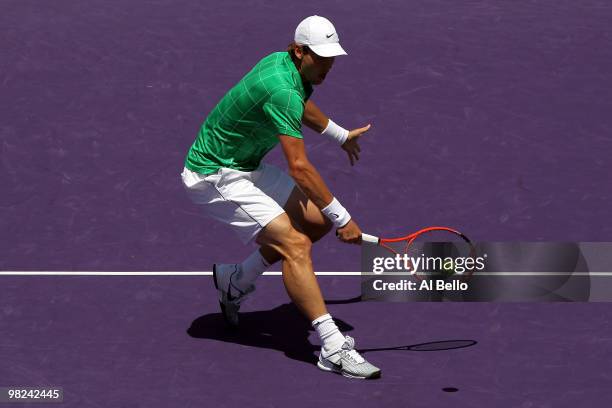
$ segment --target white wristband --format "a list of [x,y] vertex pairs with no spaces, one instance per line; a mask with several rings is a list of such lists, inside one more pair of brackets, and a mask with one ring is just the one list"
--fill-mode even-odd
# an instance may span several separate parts
[[351,219],[351,217],[347,210],[340,204],[338,200],[334,197],[331,203],[321,210],[323,214],[327,216],[334,224],[336,228],[340,228],[346,225]]
[[328,136],[337,141],[341,145],[345,143],[349,135],[349,131],[341,127],[334,122],[329,118],[327,126],[321,133],[323,135]]

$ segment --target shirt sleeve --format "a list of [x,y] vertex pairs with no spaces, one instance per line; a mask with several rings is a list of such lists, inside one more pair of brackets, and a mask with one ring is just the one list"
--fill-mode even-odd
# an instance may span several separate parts
[[263,110],[273,126],[279,134],[289,135],[298,138],[303,138],[301,132],[302,118],[304,110],[304,103],[298,92],[290,89],[283,89],[275,92],[263,106]]

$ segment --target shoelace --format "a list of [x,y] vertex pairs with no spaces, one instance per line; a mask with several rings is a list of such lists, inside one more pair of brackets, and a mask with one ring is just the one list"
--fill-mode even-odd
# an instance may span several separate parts
[[366,360],[354,349],[355,343],[353,338],[349,336],[346,336],[346,340],[342,347],[343,354],[358,365],[362,363]]

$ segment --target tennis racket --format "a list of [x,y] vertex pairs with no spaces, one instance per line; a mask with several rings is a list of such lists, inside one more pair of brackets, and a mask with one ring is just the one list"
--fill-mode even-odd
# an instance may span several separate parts
[[392,254],[407,255],[406,259],[411,263],[409,267],[410,273],[421,280],[431,278],[455,276],[461,279],[470,278],[477,266],[474,261],[476,254],[475,246],[467,236],[453,228],[441,226],[430,226],[404,236],[396,238],[383,238],[367,234],[362,234],[362,244],[376,245],[384,249]]

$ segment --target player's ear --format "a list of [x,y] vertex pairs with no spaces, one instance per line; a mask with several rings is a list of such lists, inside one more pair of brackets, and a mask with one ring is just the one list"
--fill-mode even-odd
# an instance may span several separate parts
[[289,53],[291,57],[294,62],[301,60],[303,56],[303,52],[302,47],[294,42],[293,42],[288,45],[287,50]]

